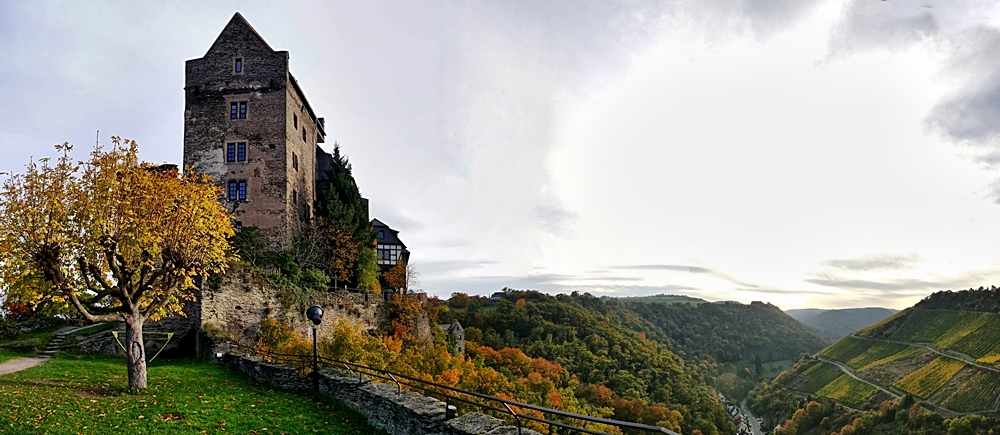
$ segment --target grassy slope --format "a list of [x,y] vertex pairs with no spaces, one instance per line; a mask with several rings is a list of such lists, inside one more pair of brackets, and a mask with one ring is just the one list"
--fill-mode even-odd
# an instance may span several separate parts
[[338,404],[280,391],[254,383],[239,374],[213,364],[191,360],[156,361],[149,369],[149,389],[137,394],[127,394],[125,368],[122,360],[99,357],[66,357],[54,359],[40,366],[0,377],[0,399],[5,404],[0,410],[0,433],[108,434],[129,433],[153,434],[186,433],[312,433],[313,429],[332,434],[370,434],[379,433],[369,426],[363,416]]

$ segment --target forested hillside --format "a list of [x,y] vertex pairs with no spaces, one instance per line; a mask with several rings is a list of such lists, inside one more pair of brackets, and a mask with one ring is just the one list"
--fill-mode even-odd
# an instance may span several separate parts
[[814,353],[829,343],[802,324],[784,313],[776,306],[755,301],[749,305],[728,302],[711,304],[697,304],[628,303],[627,306],[659,328],[678,346],[678,351],[685,359],[716,361],[720,363],[741,362],[752,362],[758,358],[764,362],[783,360],[795,361],[804,353]]
[[663,332],[614,299],[604,300],[587,295],[548,295],[532,291],[506,290],[504,298],[495,302],[484,298],[455,294],[439,312],[441,322],[458,319],[465,327],[467,340],[495,349],[518,348],[532,358],[541,358],[558,363],[585,384],[606,386],[607,404],[614,407],[614,418],[634,421],[649,409],[664,406],[679,415],[683,432],[687,434],[696,429],[705,434],[734,433],[734,428],[725,411],[706,383],[707,369],[687,364],[668,347],[669,340]]
[[816,352],[827,344],[823,339],[772,305],[756,302],[749,305],[734,303],[691,303],[690,299],[679,303],[639,302],[634,299],[597,298],[580,294],[551,296],[533,291],[518,291],[506,289],[500,301],[455,293],[439,313],[441,321],[459,320],[465,327],[467,340],[496,349],[517,348],[534,358],[543,358],[560,364],[585,384],[604,385],[631,405],[621,401],[615,407],[615,417],[625,419],[646,407],[661,404],[681,412],[685,422],[691,422],[704,433],[731,425],[711,392],[712,386],[735,400],[743,397],[760,379],[791,366],[802,354]]

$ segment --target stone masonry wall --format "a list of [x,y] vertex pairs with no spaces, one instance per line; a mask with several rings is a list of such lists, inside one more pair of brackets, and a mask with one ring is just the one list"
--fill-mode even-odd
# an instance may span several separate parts
[[[447,420],[445,402],[406,390],[400,390],[394,385],[375,383],[340,371],[321,369],[317,378],[300,376],[297,368],[267,363],[257,358],[228,353],[220,361],[248,375],[255,380],[288,390],[307,392],[317,388],[320,394],[339,400],[367,417],[370,424],[393,435],[511,435],[519,433],[517,427],[506,425],[504,421],[484,414],[473,413]],[[520,435],[541,435],[532,430],[521,428]]]
[[[303,313],[286,309],[279,300],[278,291],[264,280],[243,266],[236,265],[224,276],[221,286],[215,290],[206,288],[202,293],[200,320],[202,325],[210,323],[235,337],[243,344],[251,345],[256,339],[261,319],[268,318],[289,323],[296,331],[306,337],[311,335],[312,324],[308,322]],[[382,295],[353,293],[347,291],[319,292],[312,303],[324,308],[324,320],[318,328],[319,337],[329,336],[340,319],[356,323],[364,330],[371,331],[378,327],[388,314]]]

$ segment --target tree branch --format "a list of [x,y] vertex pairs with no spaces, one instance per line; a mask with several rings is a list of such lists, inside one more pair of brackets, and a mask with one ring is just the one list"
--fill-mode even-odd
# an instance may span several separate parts
[[90,313],[68,286],[63,283],[63,293],[66,294],[77,310],[84,318],[93,323],[108,321],[124,321],[124,316],[111,314],[95,315]]

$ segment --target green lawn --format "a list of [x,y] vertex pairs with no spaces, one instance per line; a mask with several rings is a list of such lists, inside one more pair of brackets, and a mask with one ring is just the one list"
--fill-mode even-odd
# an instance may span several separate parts
[[90,356],[56,358],[40,366],[19,372],[0,376],[0,433],[105,434],[231,433],[274,434],[322,433],[337,434],[383,434],[369,426],[362,415],[333,401],[279,391],[253,381],[238,373],[214,364],[193,360],[158,360],[149,367],[149,388],[139,393],[128,393],[124,360]]

